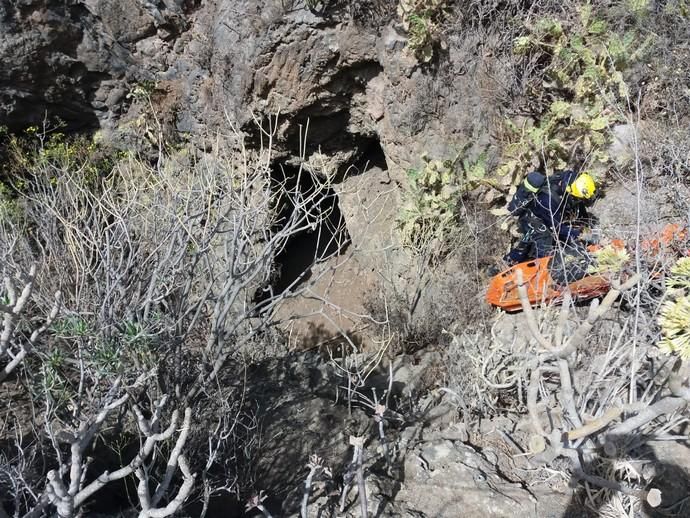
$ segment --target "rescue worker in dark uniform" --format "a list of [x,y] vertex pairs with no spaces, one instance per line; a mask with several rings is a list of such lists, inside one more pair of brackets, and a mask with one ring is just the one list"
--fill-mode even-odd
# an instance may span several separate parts
[[593,200],[596,193],[596,184],[592,176],[586,172],[578,173],[569,170],[556,173],[548,178],[538,172],[529,173],[508,207],[512,214],[519,218],[518,223],[523,237],[516,247],[503,258],[510,265],[531,259],[544,257],[552,254],[557,244],[573,243],[579,238],[581,231],[570,224],[572,220],[587,221],[590,217],[587,212],[587,205]]

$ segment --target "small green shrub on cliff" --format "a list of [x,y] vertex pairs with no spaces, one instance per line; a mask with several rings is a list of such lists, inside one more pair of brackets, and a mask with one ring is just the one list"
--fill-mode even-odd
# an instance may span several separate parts
[[92,189],[96,187],[101,176],[113,168],[114,158],[107,149],[100,144],[97,133],[95,137],[75,136],[68,136],[60,131],[60,123],[50,128],[29,127],[17,134],[7,133],[2,140],[1,150],[4,158],[0,164],[0,223],[5,222],[18,223],[21,219],[20,194],[34,178],[39,176],[53,184],[57,181],[58,171],[71,170],[82,177],[82,187]]
[[609,164],[606,149],[610,141],[609,128],[622,120],[618,104],[627,99],[630,91],[622,73],[642,56],[652,41],[650,36],[640,43],[640,35],[632,31],[621,34],[612,31],[606,21],[594,15],[591,5],[585,5],[580,8],[577,22],[568,28],[559,20],[548,18],[542,19],[528,29],[528,33],[516,39],[514,43],[514,52],[531,62],[541,64],[526,94],[531,98],[541,100],[541,111],[536,118],[519,123],[507,122],[509,144],[505,147],[504,162],[499,172],[516,180],[535,165],[532,160],[539,156],[553,169],[564,168],[572,157],[573,149],[578,149],[592,164]]
[[398,7],[398,13],[402,20],[403,27],[408,32],[408,45],[418,60],[425,63],[431,61],[434,55],[434,51],[437,46],[444,46],[440,38],[440,26],[445,15],[446,0],[400,0]]
[[115,163],[116,155],[101,145],[98,132],[93,137],[79,136],[67,136],[60,131],[48,132],[33,126],[26,129],[22,135],[10,137],[7,147],[8,160],[3,164],[3,175],[14,189],[22,189],[29,176],[41,174],[50,175],[52,181],[56,181],[55,171],[67,170],[78,171],[84,182],[82,187],[94,188],[100,177],[110,172]]
[[145,80],[141,82],[136,84],[126,96],[127,99],[133,99],[144,100],[149,101],[156,88],[156,84],[155,81],[149,80]]
[[424,166],[419,169],[410,169],[407,173],[409,187],[405,194],[405,198],[398,223],[402,234],[403,243],[407,245],[413,245],[423,236],[431,235],[435,238],[440,237],[444,234],[446,227],[450,225],[454,214],[454,207],[458,191],[458,186],[454,178],[452,161],[431,160],[423,156]]

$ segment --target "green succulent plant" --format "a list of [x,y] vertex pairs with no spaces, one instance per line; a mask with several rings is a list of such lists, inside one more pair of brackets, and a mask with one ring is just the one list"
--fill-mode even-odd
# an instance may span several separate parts
[[588,272],[593,273],[620,272],[624,266],[630,259],[629,253],[623,248],[616,248],[610,245],[608,245],[591,254],[595,257],[595,262],[589,267]]
[[658,321],[661,328],[662,337],[657,344],[660,349],[668,354],[676,353],[684,359],[690,359],[690,256],[678,259],[670,271],[665,283],[668,290],[679,292],[675,299],[666,301],[661,309]]
[[[474,189],[484,183],[491,183],[486,181],[487,167],[487,153],[482,153],[475,159],[457,157],[452,160],[431,159],[425,155],[421,157],[423,164],[421,168],[407,170],[408,184],[403,194],[403,204],[398,220],[398,227],[401,232],[403,244],[416,249],[420,244],[434,240],[444,243],[454,225],[457,205],[461,195]],[[461,154],[464,154],[465,146]]]
[[690,257],[685,257],[680,259],[679,259],[671,269],[665,283],[667,288],[672,289],[681,289],[690,290]]
[[84,337],[89,335],[92,331],[90,324],[86,319],[78,315],[69,315],[57,320],[52,327],[54,331],[58,336],[65,337]]
[[687,296],[682,296],[673,301],[668,301],[663,304],[659,318],[659,322],[662,332],[662,338],[657,345],[664,352],[668,354],[676,353],[683,359],[690,359],[690,298]]
[[498,168],[498,174],[509,178],[515,184],[536,165],[532,162],[536,156],[542,156],[550,170],[564,169],[570,159],[575,145],[591,158],[592,166],[603,169],[611,161],[606,151],[611,139],[609,128],[622,120],[612,105],[627,98],[629,90],[622,73],[633,63],[639,60],[653,40],[649,38],[643,39],[633,30],[619,34],[593,12],[592,5],[584,5],[579,10],[579,19],[567,26],[559,20],[543,18],[527,28],[527,34],[514,39],[513,48],[515,55],[527,55],[547,63],[535,86],[535,98],[548,99],[539,117],[518,123],[507,121],[509,143],[505,147],[503,164]]

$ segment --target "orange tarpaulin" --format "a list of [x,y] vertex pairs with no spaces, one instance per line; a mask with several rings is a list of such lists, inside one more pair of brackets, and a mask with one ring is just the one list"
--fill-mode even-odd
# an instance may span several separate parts
[[[518,290],[517,271],[521,270],[530,305],[545,303],[560,303],[567,290],[573,299],[585,300],[601,296],[607,293],[611,286],[611,274],[605,273],[593,274],[560,287],[553,279],[549,270],[549,266],[553,256],[520,263],[493,277],[488,287],[486,298],[490,304],[509,312],[522,310]],[[677,256],[690,254],[682,248],[687,242],[687,229],[675,224],[669,224],[654,238],[645,240],[640,243],[642,251],[649,256],[656,256],[663,253],[672,253]],[[614,240],[610,243],[616,248],[625,248],[623,240]],[[594,251],[599,247],[590,247],[588,251]]]
[[487,291],[487,301],[491,304],[510,312],[521,310],[521,304],[518,292],[517,275],[517,270],[522,270],[523,280],[526,286],[528,300],[532,305],[544,302],[560,302],[568,289],[572,297],[583,300],[603,295],[610,290],[610,277],[600,274],[586,276],[582,279],[571,283],[566,286],[560,287],[553,281],[548,267],[552,257],[543,258],[521,263],[493,277]]

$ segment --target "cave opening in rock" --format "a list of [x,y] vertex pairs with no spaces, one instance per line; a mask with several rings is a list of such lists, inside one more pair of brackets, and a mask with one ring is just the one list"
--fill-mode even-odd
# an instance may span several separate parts
[[289,237],[282,250],[275,256],[275,272],[271,284],[256,295],[259,302],[267,300],[273,296],[295,288],[311,277],[314,265],[344,252],[348,247],[350,240],[343,216],[339,207],[337,194],[333,188],[323,184],[321,179],[303,168],[278,163],[272,170],[271,187],[275,201],[274,209],[277,216],[272,232],[279,232],[285,229],[287,225],[294,225],[294,212],[299,211],[298,217],[308,212],[307,218],[303,218],[298,226],[299,230]]
[[388,170],[385,154],[378,138],[366,138],[359,147],[362,151],[359,158],[354,165],[360,173],[373,168],[378,168],[385,171]]

